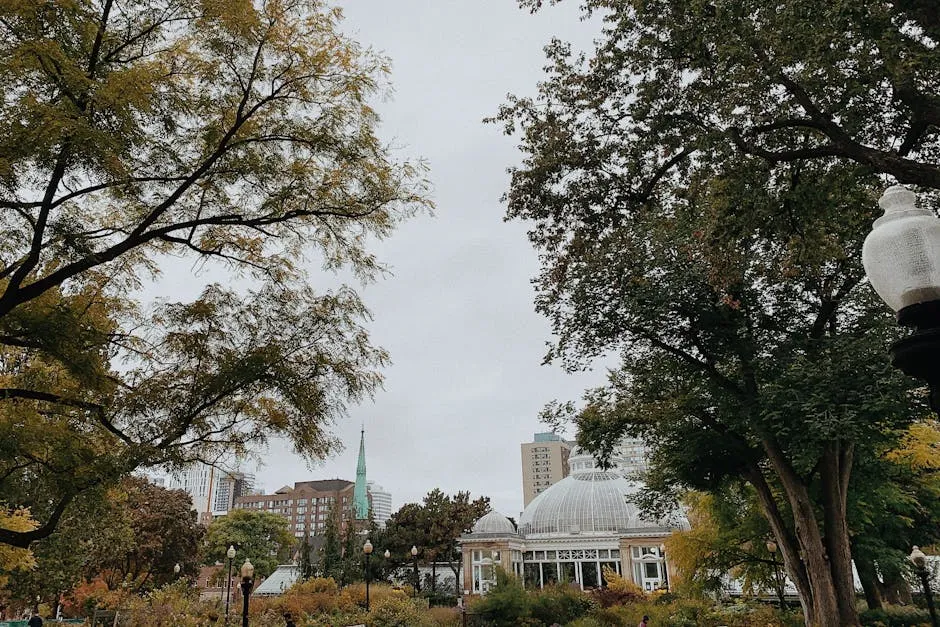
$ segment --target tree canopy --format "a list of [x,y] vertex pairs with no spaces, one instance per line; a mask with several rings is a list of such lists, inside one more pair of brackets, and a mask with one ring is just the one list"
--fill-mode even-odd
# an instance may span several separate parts
[[[0,542],[21,547],[50,534],[75,496],[145,466],[216,460],[221,450],[238,454],[274,435],[286,437],[307,458],[320,458],[336,445],[328,426],[379,385],[387,353],[371,345],[363,324],[370,314],[351,288],[317,293],[307,283],[305,260],[319,260],[324,269],[348,268],[364,280],[374,278],[382,266],[365,245],[390,234],[398,222],[428,205],[422,165],[396,161],[374,133],[378,120],[368,101],[384,88],[389,63],[337,31],[341,13],[320,2],[223,0],[219,2],[81,0],[73,3],[4,3],[0,9],[0,224],[5,235],[0,250],[0,492],[8,507],[29,506],[38,525],[30,530],[0,527]],[[140,306],[137,294],[169,255],[215,264],[239,280],[237,290],[209,284],[195,301]]]
[[[859,249],[875,215],[881,173],[926,186],[936,186],[937,124],[924,121],[905,127],[940,84],[935,65],[920,65],[937,54],[929,30],[933,18],[909,4],[787,2],[598,2],[584,3],[605,20],[605,29],[590,59],[557,40],[547,47],[547,75],[534,99],[512,97],[494,119],[520,135],[525,159],[511,171],[507,216],[531,223],[529,235],[541,258],[535,307],[551,320],[557,340],[547,356],[575,369],[608,352],[619,352],[622,362],[607,387],[587,394],[585,408],[575,411],[581,444],[605,454],[624,433],[645,438],[654,451],[649,482],[663,494],[686,488],[713,491],[743,477],[754,487],[811,624],[856,624],[846,511],[853,467],[891,445],[923,409],[923,396],[889,365],[885,349],[899,335],[890,313],[865,284]],[[893,92],[891,68],[917,76],[918,92],[906,102]],[[893,37],[897,45],[888,52],[877,47]],[[569,416],[570,405],[548,409]],[[897,68],[898,53],[913,63]]]
[[281,515],[269,512],[244,509],[234,509],[223,517],[216,518],[210,524],[206,532],[202,557],[205,563],[227,563],[226,552],[231,545],[236,548],[236,567],[248,558],[255,567],[256,576],[266,577],[272,573],[280,563],[284,563],[290,558],[296,543],[289,529],[287,520]]

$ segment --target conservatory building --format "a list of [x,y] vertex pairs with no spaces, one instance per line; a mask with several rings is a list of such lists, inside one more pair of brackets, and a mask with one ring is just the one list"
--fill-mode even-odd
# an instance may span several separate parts
[[527,588],[540,587],[557,582],[577,583],[582,589],[604,586],[604,571],[608,569],[628,578],[645,590],[668,587],[670,571],[662,541],[675,530],[688,528],[688,521],[681,515],[674,520],[649,520],[632,501],[643,488],[642,483],[629,480],[617,471],[600,469],[593,458],[574,449],[569,459],[570,475],[538,495],[523,511],[517,529],[509,519],[494,511],[480,518],[470,532],[460,538],[464,568],[465,594],[484,594],[496,583],[495,571],[497,566],[521,578]]

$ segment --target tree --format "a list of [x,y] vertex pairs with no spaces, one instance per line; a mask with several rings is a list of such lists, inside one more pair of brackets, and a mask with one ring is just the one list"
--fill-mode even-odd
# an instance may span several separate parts
[[235,546],[238,553],[238,560],[242,562],[247,559],[254,565],[256,576],[267,577],[282,563],[288,559],[295,540],[289,530],[287,521],[281,515],[269,512],[244,509],[234,509],[225,516],[214,519],[207,529],[203,553],[204,563],[224,563],[226,559],[225,555],[229,546]]
[[[773,165],[808,160],[854,162],[867,171],[885,173],[904,183],[940,189],[940,69],[940,21],[932,1],[904,0],[889,3],[843,0],[821,3],[812,0],[778,1],[717,0],[691,3],[680,0],[628,1],[586,0],[585,11],[603,16],[606,27],[591,59],[572,59],[570,48],[556,39],[547,47],[550,77],[540,92],[544,112],[535,114],[544,151],[564,147],[567,160],[584,164],[598,159],[613,167],[605,171],[585,169],[582,184],[615,187],[618,203],[637,205],[652,194],[659,181],[679,171],[724,159],[733,153],[752,156]],[[534,114],[531,100],[514,99],[513,103]],[[521,5],[537,10],[544,0],[520,0]],[[547,184],[553,176],[550,169],[541,172]],[[591,115],[570,116],[575,108]],[[540,193],[550,198],[551,184]]]
[[[884,349],[898,335],[892,319],[863,283],[859,246],[870,227],[880,182],[872,172],[887,172],[902,180],[932,186],[936,181],[936,125],[928,122],[894,144],[894,131],[911,109],[898,98],[882,97],[892,83],[881,79],[891,67],[918,74],[919,84],[937,87],[935,68],[919,70],[919,62],[937,54],[914,25],[930,19],[910,4],[843,3],[686,3],[666,0],[640,3],[587,2],[606,16],[608,25],[592,59],[575,58],[560,41],[548,46],[548,74],[535,100],[512,98],[495,118],[521,134],[526,160],[512,171],[507,217],[533,221],[530,237],[542,257],[536,307],[551,319],[559,341],[548,355],[575,369],[605,351],[620,351],[624,362],[607,389],[590,394],[579,416],[579,441],[604,453],[626,431],[646,438],[654,448],[652,483],[664,492],[684,488],[714,490],[742,476],[754,487],[800,597],[808,625],[857,625],[846,514],[853,466],[887,445],[915,417],[923,400],[888,365]],[[871,52],[901,30],[913,29],[891,52]],[[898,51],[915,63],[905,69],[893,62]],[[871,27],[886,16],[895,18],[883,32]],[[864,141],[864,155],[845,151]],[[890,154],[891,145],[908,149],[904,155]]]
[[[31,550],[0,545],[0,591],[5,588],[12,574],[18,571],[28,570],[36,566],[36,562]],[[35,527],[36,523],[30,516],[28,510],[20,509],[10,511],[0,510],[0,522],[4,527],[21,531],[27,531]]]
[[754,594],[764,590],[778,589],[776,558],[768,549],[767,540],[771,538],[771,532],[752,488],[748,486],[729,486],[720,492],[712,493],[691,492],[685,498],[690,526],[690,530],[674,532],[665,542],[667,554],[672,565],[679,571],[682,585],[695,592],[720,592],[725,575],[730,575],[740,580],[746,594]]
[[[0,543],[23,547],[52,533],[68,505],[84,490],[113,483],[137,467],[216,459],[220,450],[240,452],[272,436],[287,436],[307,458],[321,458],[336,444],[324,427],[379,385],[386,353],[371,346],[360,321],[369,314],[351,289],[317,295],[308,285],[300,260],[314,256],[327,270],[346,266],[365,279],[374,277],[381,264],[364,247],[372,237],[386,237],[400,220],[427,204],[421,166],[395,162],[373,133],[378,119],[367,102],[381,87],[389,64],[338,32],[339,12],[318,2],[149,0],[128,5],[107,0],[85,0],[77,3],[5,3],[0,14],[0,204],[4,237],[0,250],[0,493],[10,505],[31,505],[37,528],[26,531],[0,527]],[[188,256],[200,263],[219,263],[247,286],[237,292],[212,285],[193,303],[165,303],[143,312],[133,294],[166,255]]]
[[318,566],[318,571],[321,577],[332,577],[339,582],[342,557],[342,549],[340,537],[340,527],[339,510],[335,504],[330,509],[324,525],[323,542],[320,551]]
[[31,600],[38,596],[54,604],[84,581],[96,581],[105,589],[138,592],[154,589],[175,580],[174,566],[179,563],[181,576],[196,577],[198,570],[198,553],[204,529],[197,524],[189,496],[184,492],[154,485],[139,477],[129,477],[110,489],[99,488],[83,491],[63,518],[54,533],[34,544],[35,568],[17,577],[10,587],[11,595],[22,600]]
[[304,581],[314,576],[314,571],[312,557],[312,548],[310,545],[309,535],[305,533],[299,548],[300,557],[299,561],[301,581]]
[[571,175],[568,184],[554,187],[552,205],[527,204],[521,197],[510,197],[510,216],[535,220],[530,237],[543,254],[537,308],[551,318],[559,339],[548,358],[559,357],[572,369],[606,350],[619,350],[623,360],[607,388],[592,392],[578,418],[580,444],[606,455],[624,432],[646,439],[653,448],[651,486],[665,493],[683,488],[710,491],[743,477],[754,487],[791,579],[799,591],[808,625],[857,625],[846,512],[853,462],[870,455],[914,419],[924,398],[907,393],[914,383],[898,375],[888,362],[884,349],[898,334],[895,323],[863,282],[859,251],[875,204],[874,181],[840,165],[800,162],[773,167],[749,156],[721,171],[702,171],[667,186],[659,197],[627,220],[603,189],[594,189],[570,169],[584,165],[602,170],[603,163],[575,164],[565,150],[534,156],[529,163],[541,171],[556,168],[560,180]]
[[421,504],[406,504],[391,516],[386,525],[386,536],[394,564],[406,567],[411,561],[410,547],[417,546],[421,552],[421,557],[432,564],[431,592],[436,592],[436,562],[441,559],[447,560],[454,574],[455,581],[459,581],[459,575],[462,564],[462,555],[457,541],[460,535],[469,531],[477,520],[490,511],[489,497],[482,497],[471,501],[469,492],[461,491],[453,496],[447,495],[436,488],[425,496]]

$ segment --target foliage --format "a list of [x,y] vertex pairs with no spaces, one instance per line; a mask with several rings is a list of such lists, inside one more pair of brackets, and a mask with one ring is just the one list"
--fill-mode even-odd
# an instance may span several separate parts
[[529,598],[520,581],[515,577],[507,573],[502,568],[496,567],[496,585],[490,589],[484,597],[472,604],[473,613],[482,617],[485,622],[495,627],[534,624],[530,616]]
[[630,604],[646,601],[647,596],[641,587],[619,574],[608,566],[603,566],[603,574],[607,585],[592,590],[591,595],[602,607],[607,608],[612,606]]
[[860,614],[861,624],[865,627],[921,627],[930,623],[929,611],[909,606],[890,606],[882,609],[870,609]]
[[529,605],[532,618],[545,624],[550,625],[554,623],[566,624],[589,613],[595,606],[591,596],[580,590],[577,586],[556,585],[544,588],[537,594],[529,596]]
[[330,577],[337,579],[340,573],[342,556],[342,550],[340,536],[340,510],[334,505],[328,512],[324,527],[323,542],[319,551],[318,568],[318,576],[323,577]]
[[[0,544],[0,591],[5,587],[12,573],[33,568],[37,565],[33,555],[29,549],[12,547]],[[36,523],[31,517],[28,510],[22,508],[7,510],[0,503],[0,527],[7,528],[19,532],[32,530],[36,527]]]
[[226,516],[214,519],[207,529],[204,547],[204,561],[208,563],[218,562],[225,563],[228,546],[235,546],[237,553],[237,567],[247,559],[255,566],[255,577],[267,577],[276,569],[277,565],[286,562],[295,539],[290,532],[285,518],[275,513],[245,509],[236,509],[229,512]]
[[198,552],[204,530],[196,521],[189,496],[182,491],[170,490],[149,483],[141,478],[129,477],[110,489],[91,489],[82,493],[62,519],[54,533],[32,545],[37,567],[16,577],[8,586],[12,598],[29,600],[39,596],[54,606],[57,599],[77,586],[83,589],[73,593],[79,597],[91,595],[100,586],[112,591],[137,592],[164,585],[175,579],[174,566],[180,564],[180,577],[194,577],[198,569]]
[[[753,488],[807,611],[807,620],[856,622],[846,504],[854,467],[889,447],[923,409],[923,396],[889,364],[885,348],[899,335],[893,318],[864,282],[860,246],[871,224],[881,183],[869,168],[831,152],[814,154],[829,135],[797,129],[806,116],[782,79],[811,86],[808,99],[857,118],[838,120],[854,130],[869,127],[873,118],[838,97],[845,84],[822,79],[834,58],[851,52],[856,31],[835,28],[883,11],[870,2],[853,12],[846,3],[795,2],[778,11],[778,3],[688,3],[671,0],[619,3],[587,2],[606,16],[608,26],[592,60],[573,58],[568,47],[556,41],[547,48],[550,62],[536,100],[512,98],[496,118],[520,134],[526,157],[512,173],[507,216],[531,223],[529,235],[541,258],[536,307],[551,320],[557,340],[547,356],[576,370],[600,355],[618,352],[622,361],[605,388],[587,392],[583,409],[558,404],[547,409],[549,419],[576,418],[579,443],[605,457],[624,433],[644,438],[654,451],[648,481],[663,506],[685,489],[716,491],[744,478]],[[935,126],[918,130],[924,158],[937,151]],[[767,127],[744,141],[789,158],[751,152],[733,141],[765,123]],[[801,36],[783,45],[774,28]],[[896,138],[888,132],[876,141],[888,151]],[[794,67],[775,65],[793,55],[802,41]],[[646,500],[651,514],[666,514],[665,508]],[[755,60],[763,50],[773,57],[766,66]],[[819,27],[805,28],[809,14],[819,18]],[[937,72],[928,69],[925,80],[937,82]],[[820,56],[806,60],[806,45]],[[920,58],[934,57],[937,51],[919,51]]]
[[[378,119],[368,102],[383,88],[389,63],[339,32],[340,12],[320,2],[148,0],[137,4],[92,0],[60,3],[6,2],[0,10],[0,227],[5,235],[0,249],[0,491],[10,506],[29,506],[39,525],[29,532],[0,528],[0,542],[21,547],[50,534],[76,495],[144,467],[216,459],[221,451],[243,453],[273,436],[286,437],[306,458],[319,459],[336,446],[329,425],[379,386],[387,354],[372,345],[362,324],[369,314],[352,289],[314,293],[301,263],[316,258],[327,271],[345,267],[367,280],[377,276],[382,265],[367,249],[368,243],[387,236],[401,220],[428,205],[421,164],[397,163],[374,134]],[[191,302],[162,302],[144,310],[135,299],[145,280],[156,275],[166,254],[214,264],[240,281],[239,291],[210,286]]]
[[389,595],[373,604],[369,624],[374,627],[413,627],[422,623],[422,613],[412,600],[399,590],[396,594]]
[[935,524],[940,516],[940,433],[936,419],[917,421],[903,432],[897,446],[889,448],[876,457],[862,460],[855,477],[853,498],[850,502],[849,519],[855,534],[853,541],[853,556],[869,606],[873,609],[881,605],[882,600],[892,603],[910,602],[910,592],[905,577],[908,567],[908,554],[912,545],[928,546],[940,540],[940,528]]
[[746,484],[737,486],[732,484],[719,491],[708,493],[693,492],[686,495],[685,502],[690,529],[675,532],[665,541],[667,554],[680,576],[679,586],[695,592],[716,592],[720,590],[723,576],[729,574],[740,580],[745,593],[751,595],[774,590],[777,586],[775,563],[779,559],[767,549],[767,541],[773,536],[752,488]]
[[[418,547],[420,560],[433,562],[441,560],[450,563],[454,579],[458,578],[462,561],[462,555],[457,540],[462,534],[470,530],[476,521],[490,511],[489,498],[483,496],[471,501],[469,492],[461,491],[451,496],[436,488],[424,496],[422,503],[408,503],[392,514],[385,527],[384,540],[391,554],[389,566],[406,568],[412,561],[411,546]],[[436,582],[436,577],[432,582],[432,593]]]

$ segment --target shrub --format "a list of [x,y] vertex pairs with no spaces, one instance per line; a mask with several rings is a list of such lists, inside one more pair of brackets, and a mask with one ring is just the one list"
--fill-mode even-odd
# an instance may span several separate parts
[[887,606],[883,609],[863,611],[860,615],[860,623],[866,627],[917,627],[930,624],[929,612],[912,606]]
[[380,601],[372,606],[372,610],[368,624],[372,627],[414,627],[426,622],[420,611],[412,601],[403,595],[390,595],[385,597]]
[[540,592],[534,593],[529,597],[530,613],[533,618],[547,625],[556,623],[566,624],[584,616],[596,606],[589,596],[575,586],[556,585],[544,589]]
[[531,624],[529,617],[529,599],[519,580],[498,568],[497,573],[497,585],[493,588],[480,600],[473,605],[473,612],[483,617],[487,624],[496,627],[513,627],[519,625]]

